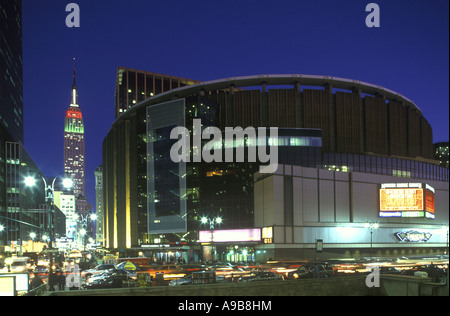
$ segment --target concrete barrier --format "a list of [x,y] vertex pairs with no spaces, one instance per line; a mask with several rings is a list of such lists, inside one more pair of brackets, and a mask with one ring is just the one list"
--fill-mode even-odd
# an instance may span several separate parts
[[194,296],[356,296],[379,295],[379,288],[368,288],[365,284],[365,276],[352,276],[350,277],[338,277],[322,279],[291,280],[285,281],[263,281],[247,283],[220,283],[204,285],[193,285],[170,287],[172,286],[159,286],[144,288],[127,288],[95,290],[65,291],[48,293],[47,295],[54,296],[187,296],[185,297]]
[[448,296],[448,284],[431,282],[431,278],[418,277],[398,275],[381,275],[381,281],[380,294],[386,296]]

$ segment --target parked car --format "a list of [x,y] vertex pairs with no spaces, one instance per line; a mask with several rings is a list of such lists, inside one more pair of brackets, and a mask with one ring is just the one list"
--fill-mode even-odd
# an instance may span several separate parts
[[96,268],[86,270],[81,272],[81,276],[86,279],[94,275],[100,274],[106,271],[106,270],[115,269],[115,265],[113,264],[101,264],[95,267]]
[[252,273],[248,276],[242,277],[238,279],[238,282],[246,282],[263,281],[282,280],[282,277],[272,272],[266,271],[261,271],[259,272],[254,272]]
[[312,264],[308,265],[303,265],[296,270],[294,271],[289,272],[287,276],[288,279],[294,279],[317,278],[322,278],[333,277],[335,273],[331,266],[323,264]]

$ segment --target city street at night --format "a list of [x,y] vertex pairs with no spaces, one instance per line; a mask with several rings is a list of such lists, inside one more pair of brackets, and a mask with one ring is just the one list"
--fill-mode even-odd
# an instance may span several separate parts
[[304,0],[180,1],[0,0],[0,296],[34,297],[153,296],[151,310],[203,313],[300,311],[299,307],[314,304],[294,297],[360,296],[449,296],[449,2],[445,0],[416,1]]

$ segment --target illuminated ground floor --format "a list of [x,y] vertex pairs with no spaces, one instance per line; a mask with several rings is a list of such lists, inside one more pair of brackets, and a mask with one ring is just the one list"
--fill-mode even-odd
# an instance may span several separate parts
[[255,174],[255,227],[261,227],[261,244],[256,247],[256,261],[287,258],[306,259],[327,258],[396,257],[448,253],[449,201],[449,183],[422,179],[414,179],[355,172],[350,173],[285,165],[279,165],[278,171],[271,175]]

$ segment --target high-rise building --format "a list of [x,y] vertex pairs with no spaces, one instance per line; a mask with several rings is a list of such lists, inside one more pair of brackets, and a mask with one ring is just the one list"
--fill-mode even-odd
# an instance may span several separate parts
[[[0,89],[0,217],[8,217],[7,208],[9,207],[7,195],[7,183],[6,178],[8,154],[6,144],[9,142],[23,142],[23,127],[22,123],[23,115],[22,111],[23,107],[22,52],[22,31],[21,0],[0,0]],[[6,226],[4,219],[0,218],[0,225]],[[6,238],[6,234],[1,234],[2,238]],[[0,240],[0,245],[2,244],[2,240]]]
[[3,125],[11,136],[13,141],[23,142],[23,72],[22,49],[22,7],[21,0],[0,0],[0,67],[1,71],[0,82],[0,125]]
[[33,188],[24,187],[23,177],[33,175],[39,178],[43,176],[41,172],[24,147],[23,126],[23,72],[22,49],[22,0],[0,0],[0,129],[0,225],[3,229],[0,233],[0,246],[18,245],[20,241],[29,238],[29,233],[34,232],[38,236],[44,232],[46,228],[41,220],[43,214],[36,211],[44,202],[44,188],[40,182]]
[[133,69],[119,66],[117,70],[115,98],[115,117],[117,118],[138,103],[148,98],[168,91],[172,89],[193,85],[201,81],[184,78],[172,76],[151,72]]
[[65,216],[66,220],[65,227],[66,227],[65,236],[68,238],[75,238],[76,235],[78,216],[76,213],[76,201],[75,196],[67,192],[61,191],[54,191],[54,203],[61,211]]
[[103,242],[103,217],[104,219],[103,212],[103,169],[101,164],[100,166],[96,168],[95,173],[95,182],[96,200],[95,213],[96,217],[95,226],[95,237],[97,242]]
[[439,142],[434,144],[435,154],[435,159],[440,161],[440,165],[449,168],[449,142]]
[[79,197],[80,195],[85,196],[85,150],[84,127],[82,113],[78,104],[77,95],[77,89],[75,77],[75,69],[74,67],[73,76],[73,80],[71,104],[70,105],[66,112],[65,120],[64,139],[64,171],[72,177],[73,181],[73,191],[75,196]]

